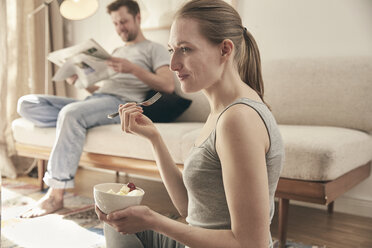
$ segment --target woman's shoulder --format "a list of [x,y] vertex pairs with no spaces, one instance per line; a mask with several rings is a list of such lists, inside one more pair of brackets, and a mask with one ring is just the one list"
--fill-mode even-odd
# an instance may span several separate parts
[[243,122],[249,120],[253,120],[258,117],[260,119],[258,108],[264,108],[267,106],[262,102],[257,101],[247,98],[241,98],[236,100],[232,103],[227,106],[221,113],[219,117],[219,119],[221,119],[225,121],[227,121],[231,120],[233,122],[237,122],[235,121],[241,122],[238,120],[243,120]]
[[251,129],[255,129],[262,121],[261,117],[255,108],[249,105],[244,104],[240,104],[240,102],[235,102],[237,103],[232,104],[223,111],[220,115],[218,119],[217,125],[217,129],[243,130]]
[[[216,130],[216,144],[230,145],[234,145],[238,144],[245,147],[253,145],[261,147],[267,152],[269,145],[268,133],[266,128],[266,124],[259,113],[255,108],[250,105],[237,103],[229,106],[220,116],[217,123]],[[262,143],[262,146],[258,145]]]

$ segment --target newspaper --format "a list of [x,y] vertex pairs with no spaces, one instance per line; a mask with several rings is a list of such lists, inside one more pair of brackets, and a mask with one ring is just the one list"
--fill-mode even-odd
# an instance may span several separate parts
[[106,51],[94,40],[91,39],[77,45],[55,51],[48,54],[48,60],[60,67],[53,77],[53,81],[62,81],[75,74],[78,74],[78,79],[75,83],[75,86],[79,88],[85,88],[111,76],[117,73],[106,65],[105,60],[112,56]]

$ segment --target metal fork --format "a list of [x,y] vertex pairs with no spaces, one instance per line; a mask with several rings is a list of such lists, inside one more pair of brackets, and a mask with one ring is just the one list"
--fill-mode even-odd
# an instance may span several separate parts
[[[155,93],[152,97],[147,100],[136,104],[138,106],[149,106],[156,102],[161,96],[162,96],[160,92]],[[115,113],[109,114],[108,113],[107,118],[112,119],[120,114],[117,112]]]

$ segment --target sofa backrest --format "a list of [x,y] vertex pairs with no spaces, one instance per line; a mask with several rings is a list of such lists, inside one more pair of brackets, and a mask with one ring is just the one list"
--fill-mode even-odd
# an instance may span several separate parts
[[279,124],[300,125],[312,125],[346,127],[371,132],[372,130],[372,57],[351,57],[347,58],[319,58],[293,59],[273,61],[263,64],[263,74],[265,86],[265,96],[268,103],[271,107],[273,113]]
[[[372,57],[352,57],[350,58],[308,58],[277,60],[263,63],[263,75],[265,86],[265,99],[270,106],[278,124],[333,126],[351,128],[371,132],[372,128]],[[185,97],[194,100],[189,108],[176,121],[205,121],[209,112],[209,105],[203,93],[183,94],[177,81],[176,92]]]

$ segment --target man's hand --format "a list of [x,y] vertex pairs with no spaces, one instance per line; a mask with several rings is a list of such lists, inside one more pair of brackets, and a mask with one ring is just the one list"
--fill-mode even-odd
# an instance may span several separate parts
[[[76,74],[75,74],[70,77],[66,79],[66,82],[71,85],[74,85],[75,84],[77,79],[78,79],[78,75]],[[92,85],[86,88],[86,89],[89,93],[93,94],[95,91],[99,89],[99,86],[96,85]]]
[[74,85],[77,79],[78,79],[78,75],[76,74],[72,75],[72,76],[67,78],[66,81],[68,84],[73,85]]
[[122,73],[132,73],[134,65],[133,63],[126,59],[114,57],[112,57],[106,61],[107,65],[111,67],[114,71]]

